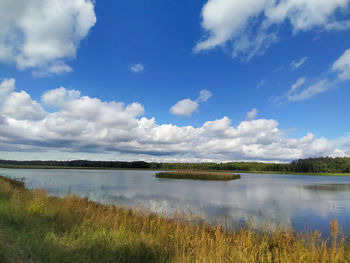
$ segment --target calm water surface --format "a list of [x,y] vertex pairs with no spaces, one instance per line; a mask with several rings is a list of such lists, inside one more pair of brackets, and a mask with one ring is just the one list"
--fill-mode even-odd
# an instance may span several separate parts
[[26,186],[30,188],[45,188],[51,195],[63,196],[70,193],[106,204],[110,203],[132,207],[141,205],[155,212],[163,212],[171,216],[176,211],[191,212],[212,223],[219,223],[230,227],[249,221],[258,227],[267,223],[271,226],[295,227],[299,231],[317,229],[327,235],[330,220],[337,218],[344,231],[348,233],[350,229],[350,177],[332,177],[267,174],[241,174],[242,179],[231,181],[205,181],[158,179],[154,177],[155,171],[124,170],[60,170],[22,169],[0,169],[0,174],[13,178],[24,178]]

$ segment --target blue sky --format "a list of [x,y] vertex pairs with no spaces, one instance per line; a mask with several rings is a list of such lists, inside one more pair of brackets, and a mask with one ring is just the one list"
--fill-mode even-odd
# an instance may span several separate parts
[[325,0],[313,2],[305,0],[259,1],[216,0],[200,1],[112,1],[65,0],[58,3],[54,0],[26,1],[20,0],[10,1],[4,0],[0,6],[0,159],[81,159],[171,161],[231,161],[238,160],[283,161],[316,156],[350,156],[350,142],[349,102],[350,94],[350,0]]

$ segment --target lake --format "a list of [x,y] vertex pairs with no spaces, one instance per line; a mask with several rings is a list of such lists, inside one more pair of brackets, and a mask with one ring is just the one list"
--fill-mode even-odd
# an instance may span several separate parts
[[241,179],[230,181],[205,181],[160,179],[154,178],[156,171],[128,170],[76,170],[54,169],[50,170],[38,169],[0,169],[0,174],[12,178],[23,178],[27,188],[45,188],[50,195],[61,196],[71,193],[105,204],[114,204],[129,207],[142,206],[158,213],[165,213],[170,216],[176,211],[187,213],[192,213],[214,224],[222,224],[229,228],[244,224],[248,221],[255,227],[265,227],[266,222],[269,226],[293,227],[299,231],[312,230],[316,229],[327,235],[330,221],[336,218],[346,234],[350,231],[350,177],[335,177],[276,174],[251,174],[241,173]]

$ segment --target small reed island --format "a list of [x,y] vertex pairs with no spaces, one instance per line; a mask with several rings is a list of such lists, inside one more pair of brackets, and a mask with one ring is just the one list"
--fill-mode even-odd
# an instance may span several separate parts
[[192,171],[172,171],[170,172],[160,172],[156,174],[156,178],[178,179],[182,179],[203,180],[210,180],[227,181],[232,180],[239,179],[242,177],[238,174],[219,172],[214,172]]

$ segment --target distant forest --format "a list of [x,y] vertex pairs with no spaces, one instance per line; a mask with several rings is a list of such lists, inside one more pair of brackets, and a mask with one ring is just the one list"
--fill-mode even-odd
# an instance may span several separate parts
[[323,158],[312,158],[296,160],[286,164],[272,163],[248,162],[209,163],[151,163],[140,161],[129,162],[115,161],[90,161],[84,160],[62,161],[24,161],[0,160],[0,165],[5,166],[43,167],[48,168],[52,167],[81,168],[114,168],[137,169],[170,170],[220,170],[243,171],[255,171],[278,172],[297,172],[320,173],[350,173],[350,157],[338,158],[325,157]]

